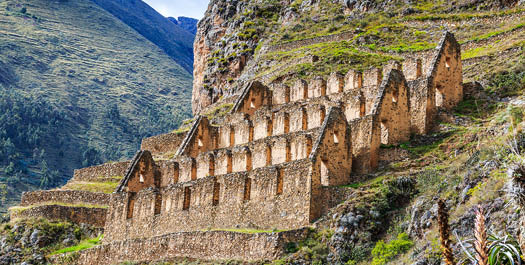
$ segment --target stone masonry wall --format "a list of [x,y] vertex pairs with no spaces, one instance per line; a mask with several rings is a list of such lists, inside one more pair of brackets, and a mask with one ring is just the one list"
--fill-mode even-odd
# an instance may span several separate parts
[[97,227],[104,227],[105,225],[107,209],[105,208],[76,207],[71,207],[58,205],[43,205],[27,208],[29,209],[14,210],[10,211],[11,219],[28,218],[44,218],[50,220],[64,221],[64,220],[79,224],[83,223]]
[[183,132],[179,133],[170,133],[158,135],[142,139],[141,148],[143,150],[149,150],[152,154],[173,153],[177,151],[187,132]]
[[380,124],[381,134],[381,144],[390,145],[396,145],[409,140],[410,138],[410,110],[408,90],[408,86],[402,73],[398,70],[393,70],[388,73],[381,86],[379,98],[378,98],[374,107],[376,109]]
[[20,206],[27,206],[49,202],[58,202],[72,204],[87,203],[95,205],[109,205],[110,198],[110,194],[89,192],[85,191],[67,190],[47,190],[45,191],[40,191],[24,192],[21,201]]
[[[189,182],[169,186],[161,190],[147,189],[139,191],[135,198],[131,219],[127,207],[130,196],[126,193],[118,193],[113,195],[105,231],[105,242],[130,238],[148,237],[160,235],[171,232],[200,230],[208,228],[225,228],[238,227],[242,228],[287,229],[293,229],[307,226],[311,221],[309,217],[310,183],[311,162],[307,158],[278,166],[265,167],[246,172],[233,173],[214,177],[208,177]],[[155,209],[155,203],[160,193],[163,206],[156,215]]]
[[129,160],[124,162],[120,162],[108,163],[100,165],[79,169],[75,170],[73,178],[69,181],[101,182],[103,182],[107,180],[117,176],[119,177],[123,177],[129,165]]
[[376,168],[377,168],[379,158],[380,136],[380,126],[376,115],[368,115],[350,122],[350,126],[352,134],[352,149],[353,155],[352,172],[361,173],[367,173]]
[[[224,260],[240,260],[247,261],[274,260],[279,258],[286,253],[287,242],[297,242],[305,239],[308,233],[307,229],[296,230],[276,233],[258,233],[254,234],[220,231],[211,231],[181,232],[145,239],[137,239],[120,242],[114,242],[95,247],[79,252],[80,256],[74,264],[80,265],[103,264],[115,264],[127,261],[144,262],[182,258],[219,261]],[[59,257],[55,257],[50,261],[54,264],[70,264],[61,262]]]

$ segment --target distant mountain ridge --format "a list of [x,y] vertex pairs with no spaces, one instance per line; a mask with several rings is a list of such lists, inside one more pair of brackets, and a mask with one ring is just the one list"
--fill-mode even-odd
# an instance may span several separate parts
[[198,20],[197,19],[181,16],[177,18],[172,17],[168,17],[169,20],[178,25],[187,31],[194,35],[196,35],[197,29]]
[[[179,25],[171,22],[168,18],[164,17],[143,1],[139,0],[91,0],[95,3],[116,17],[162,49],[167,54],[172,58],[188,72],[193,74],[193,42],[195,35],[186,29]],[[183,25],[186,25],[187,18],[183,18]]]

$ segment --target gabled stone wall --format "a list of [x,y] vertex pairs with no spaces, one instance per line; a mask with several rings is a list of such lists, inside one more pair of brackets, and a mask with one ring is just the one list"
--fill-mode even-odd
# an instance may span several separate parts
[[399,70],[393,69],[387,75],[380,88],[379,96],[376,100],[373,108],[374,114],[378,116],[381,132],[381,144],[390,145],[396,145],[408,141],[410,137],[410,123],[411,125],[409,99],[408,90],[408,86],[403,75]]
[[[370,173],[377,168],[381,155],[380,144],[397,145],[408,140],[411,133],[422,134],[431,131],[437,108],[450,109],[462,99],[460,47],[448,32],[434,53],[407,59],[401,64],[393,61],[381,68],[371,68],[362,72],[351,70],[344,75],[333,73],[326,77],[316,77],[311,80],[298,80],[290,87],[284,83],[274,82],[271,89],[257,81],[249,83],[243,90],[231,112],[222,118],[222,124],[212,124],[205,116],[198,116],[182,141],[180,136],[161,136],[144,140],[143,147],[150,146],[156,152],[169,152],[179,140],[181,144],[172,160],[155,161],[149,151],[141,150],[131,163],[125,177],[111,198],[106,225],[106,241],[155,237],[174,232],[221,228],[294,229],[310,225],[343,197],[329,189],[360,179],[354,175]],[[156,140],[163,137],[169,142],[164,146]]]
[[[234,227],[272,229],[292,229],[306,226],[311,222],[309,205],[311,185],[310,183],[311,163],[309,159],[304,159],[276,166],[271,166],[248,171],[208,177],[188,182],[171,185],[158,191],[153,188],[144,189],[136,194],[131,217],[127,215],[130,197],[129,193],[113,193],[104,238],[106,242],[131,238],[138,238],[155,236],[178,231],[193,231],[211,228],[229,228]],[[154,210],[157,193],[162,196],[162,206],[159,214],[155,214]],[[218,202],[213,201],[216,182],[219,186]],[[245,184],[248,179],[251,185]]]

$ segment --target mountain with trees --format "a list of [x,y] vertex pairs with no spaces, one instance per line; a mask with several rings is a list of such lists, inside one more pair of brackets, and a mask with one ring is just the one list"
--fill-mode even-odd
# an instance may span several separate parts
[[[74,169],[97,164],[109,160],[117,161],[130,158],[139,146],[141,138],[175,129],[190,114],[191,74],[192,54],[191,50],[192,36],[165,18],[169,29],[177,30],[184,39],[172,47],[172,51],[179,49],[183,61],[179,62],[145,37],[113,15],[89,0],[68,1],[26,0],[1,0],[0,5],[0,122],[0,211],[4,211],[19,200],[21,192],[29,190],[55,187],[64,183],[71,177]],[[148,8],[146,12],[154,17],[161,16],[150,8],[141,5],[134,8]],[[155,25],[156,21],[149,21],[150,26]]]

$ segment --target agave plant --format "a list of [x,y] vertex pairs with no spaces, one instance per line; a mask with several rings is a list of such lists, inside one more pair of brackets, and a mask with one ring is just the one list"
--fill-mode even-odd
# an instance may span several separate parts
[[522,264],[520,248],[517,240],[508,234],[501,237],[494,234],[487,236],[485,221],[484,211],[480,208],[476,212],[475,233],[475,237],[472,239],[461,241],[456,232],[455,235],[466,257],[458,263],[461,264],[492,265],[520,265]]
[[[506,235],[502,237],[499,237],[495,235],[490,235],[487,237],[488,249],[488,260],[488,265],[522,265],[521,259],[520,252],[517,241],[512,237],[510,235]],[[458,241],[463,251],[467,257],[465,259],[461,260],[459,264],[482,264],[478,261],[476,252],[474,249],[475,239],[473,239],[462,241],[458,239]]]

